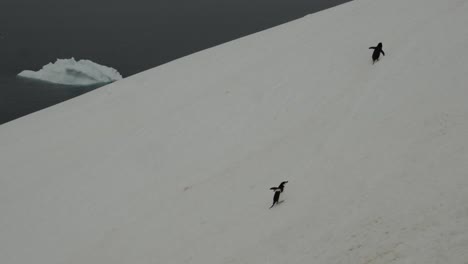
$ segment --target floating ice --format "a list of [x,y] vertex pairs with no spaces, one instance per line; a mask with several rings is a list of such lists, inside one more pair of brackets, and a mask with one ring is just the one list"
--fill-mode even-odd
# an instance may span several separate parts
[[100,65],[89,60],[81,60],[77,61],[73,58],[69,59],[59,59],[54,63],[50,63],[42,67],[42,69],[36,72],[28,70],[23,71],[17,75],[24,78],[34,79],[54,83],[68,85],[75,85],[79,86],[108,83],[122,79],[122,77],[118,71],[110,67]]

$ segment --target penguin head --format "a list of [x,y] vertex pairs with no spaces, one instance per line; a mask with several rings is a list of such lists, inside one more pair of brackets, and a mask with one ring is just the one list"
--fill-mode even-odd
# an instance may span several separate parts
[[378,47],[382,48],[380,47],[382,47],[382,43],[380,41],[378,44]]

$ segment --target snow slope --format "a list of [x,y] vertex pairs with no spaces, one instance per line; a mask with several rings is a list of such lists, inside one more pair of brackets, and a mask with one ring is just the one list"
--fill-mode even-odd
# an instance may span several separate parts
[[[468,259],[468,81],[468,0],[357,0],[178,60],[109,85],[77,98],[0,126],[0,263],[5,264],[45,263],[50,264],[211,263],[465,263]],[[285,202],[269,210],[273,193],[268,189],[283,180],[290,180],[282,196]],[[373,66],[369,47],[382,41],[386,56]]]
[[46,65],[40,70],[36,72],[28,70],[23,71],[17,75],[20,77],[65,85],[73,85],[78,86],[100,84],[105,84],[122,79],[122,77],[118,71],[112,68],[95,63],[89,60],[81,60],[77,61],[73,58],[69,59],[59,59],[54,63],[50,63]]

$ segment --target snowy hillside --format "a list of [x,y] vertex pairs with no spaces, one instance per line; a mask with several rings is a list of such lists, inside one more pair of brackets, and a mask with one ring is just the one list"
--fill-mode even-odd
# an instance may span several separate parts
[[[209,264],[232,263],[362,263],[467,263],[468,251],[468,0],[358,0],[181,59],[112,84],[66,102],[0,126],[0,264],[95,264],[192,263]],[[282,197],[285,202],[269,210],[273,194],[269,188],[289,179]],[[370,47],[382,42],[386,56],[372,66]]]

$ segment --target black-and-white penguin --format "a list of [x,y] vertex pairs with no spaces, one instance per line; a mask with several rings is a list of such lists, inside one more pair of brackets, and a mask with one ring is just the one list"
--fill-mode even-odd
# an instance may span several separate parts
[[276,204],[278,204],[281,191],[281,189],[277,187],[273,187],[269,189],[274,190],[274,192],[273,203],[270,208],[271,208]]
[[385,54],[383,50],[382,49],[382,44],[381,42],[375,47],[369,47],[369,49],[374,49],[374,51],[372,55],[373,63],[373,64],[377,61],[379,60],[380,54],[381,52],[385,57]]
[[274,191],[273,203],[271,207],[270,207],[271,209],[274,205],[279,203],[279,199],[280,195],[284,190],[284,187],[287,182],[288,184],[288,181],[282,181],[278,187],[272,187],[269,189]]

